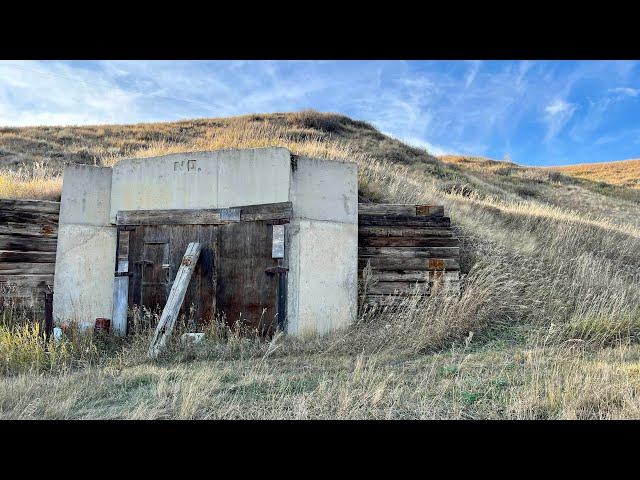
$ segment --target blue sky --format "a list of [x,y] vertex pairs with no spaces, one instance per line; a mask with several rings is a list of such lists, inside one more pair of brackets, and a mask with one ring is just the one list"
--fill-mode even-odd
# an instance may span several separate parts
[[515,162],[528,165],[549,165],[616,160],[640,157],[640,62],[632,61],[219,61],[0,61],[0,126],[69,125],[168,121],[199,117],[219,117],[259,112],[292,111],[307,108],[342,113],[371,123],[383,132],[437,154],[446,153],[472,154],[502,159],[507,155]]

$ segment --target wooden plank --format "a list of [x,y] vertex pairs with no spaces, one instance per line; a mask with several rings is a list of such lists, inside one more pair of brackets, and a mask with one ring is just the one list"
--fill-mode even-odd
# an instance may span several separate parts
[[235,207],[241,209],[241,221],[260,221],[288,219],[292,218],[293,214],[292,202],[278,202],[280,203],[275,203]]
[[358,241],[359,246],[364,247],[455,247],[459,245],[459,241],[457,237],[401,237],[361,237]]
[[49,275],[53,275],[55,271],[55,263],[0,263],[0,275],[19,275],[30,274]]
[[56,256],[56,252],[26,252],[4,251],[0,251],[0,264],[3,263],[55,263]]
[[419,216],[444,216],[444,205],[428,205],[424,204],[422,205],[415,205],[415,214]]
[[267,204],[219,209],[179,209],[157,210],[124,210],[117,213],[117,222],[118,226],[133,225],[225,225],[245,221],[272,220],[292,217],[292,205],[290,201],[281,203]]
[[[393,282],[427,282],[442,279],[449,281],[459,280],[459,271],[436,271],[422,270],[380,271],[373,270],[370,274],[370,281]],[[359,273],[359,277],[362,277],[362,269]]]
[[358,257],[358,268],[363,270],[369,262],[373,269],[388,271],[391,270],[442,270],[446,271],[459,270],[459,263],[458,259],[447,258],[443,259],[435,258],[421,258],[411,257],[407,258],[399,256],[375,256],[371,257]]
[[11,223],[22,224],[26,223],[26,224],[49,225],[57,226],[59,217],[57,213],[11,210],[0,209],[0,224]]
[[0,223],[0,234],[5,235],[15,235],[39,237],[57,238],[58,230],[57,222],[55,223],[39,224],[24,223],[7,222],[3,223]]
[[371,294],[424,294],[429,292],[430,286],[429,282],[378,282],[368,285],[366,293]]
[[14,235],[4,235],[0,234],[0,250],[15,251],[35,251],[54,252],[56,251],[57,239],[53,238],[32,236]]
[[16,210],[33,212],[54,213],[58,213],[60,208],[60,202],[40,200],[7,199],[0,199],[0,210]]
[[30,274],[28,275],[0,275],[0,284],[15,285],[18,289],[22,289],[34,287],[38,287],[53,286],[54,275],[40,275]]
[[420,216],[398,215],[358,215],[359,226],[383,226],[400,227],[404,228],[409,227],[426,227],[447,228],[451,226],[449,217]]
[[360,225],[358,229],[359,237],[376,237],[380,236],[401,237],[424,237],[428,238],[435,237],[449,237],[453,236],[453,231],[449,228],[436,228],[432,227],[416,228],[404,228],[400,226],[391,227],[387,226],[364,226]]
[[368,203],[358,203],[358,214],[377,215],[403,215],[416,216],[416,206],[411,204],[390,204]]
[[358,247],[358,253],[359,257],[383,256],[394,256],[406,258],[458,258],[460,254],[460,247]]
[[188,246],[186,250],[166,304],[164,308],[149,349],[149,356],[155,359],[163,349],[172,333],[192,275],[198,260],[201,248],[200,244],[196,242],[192,242]]
[[223,219],[221,213],[220,209],[200,209],[196,210],[184,209],[174,209],[172,210],[128,210],[119,211],[116,216],[117,220],[117,225],[121,226],[126,225],[219,225],[238,222],[234,219]]

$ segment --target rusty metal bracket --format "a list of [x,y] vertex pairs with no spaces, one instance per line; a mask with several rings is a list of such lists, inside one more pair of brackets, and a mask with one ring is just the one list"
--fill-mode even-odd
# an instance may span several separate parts
[[270,274],[286,273],[290,270],[286,267],[278,266],[274,267],[270,267],[266,269],[265,268],[265,273]]

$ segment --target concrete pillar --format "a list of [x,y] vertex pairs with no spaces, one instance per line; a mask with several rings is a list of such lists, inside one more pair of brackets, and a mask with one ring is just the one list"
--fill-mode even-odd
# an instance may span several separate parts
[[109,217],[111,190],[111,169],[92,166],[72,165],[65,168],[63,179],[54,283],[53,314],[55,323],[59,325],[71,322],[77,323],[83,327],[92,327],[98,317],[111,318],[112,312],[114,272],[115,268],[116,228],[109,224]]
[[289,226],[288,326],[288,333],[302,336],[327,333],[351,324],[357,317],[357,253],[358,237],[357,214],[357,165],[353,163],[329,161],[295,156],[291,168],[291,200],[293,204],[294,219]]

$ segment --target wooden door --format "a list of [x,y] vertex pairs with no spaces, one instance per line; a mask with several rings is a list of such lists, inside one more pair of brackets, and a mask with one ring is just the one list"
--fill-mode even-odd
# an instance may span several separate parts
[[266,221],[254,221],[219,226],[216,261],[217,275],[217,289],[216,293],[218,313],[225,318],[228,325],[234,329],[240,320],[242,327],[257,331],[262,335],[269,335],[275,330],[277,322],[277,309],[278,279],[277,275],[267,273],[268,269],[278,266],[278,260],[272,258],[273,226]]
[[215,294],[216,274],[214,266],[216,243],[216,231],[214,225],[155,225],[151,226],[138,226],[129,233],[129,264],[132,275],[129,292],[129,304],[130,308],[143,306],[152,310],[164,308],[183,255],[189,242],[201,242],[202,248],[198,263],[189,285],[180,313],[190,323],[209,323],[215,316]]

